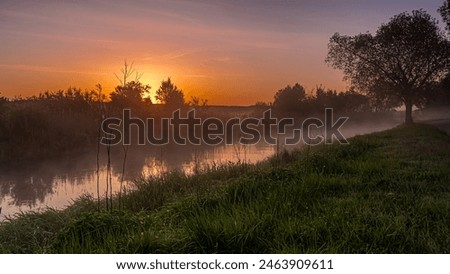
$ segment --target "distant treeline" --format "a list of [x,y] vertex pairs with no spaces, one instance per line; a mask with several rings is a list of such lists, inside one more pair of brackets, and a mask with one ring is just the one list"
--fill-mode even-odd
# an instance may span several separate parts
[[[318,87],[309,96],[302,85],[296,83],[295,85],[286,87],[280,90],[275,94],[273,103],[269,104],[265,103],[256,103],[259,105],[264,105],[271,106],[278,115],[283,116],[292,116],[301,117],[323,113],[323,108],[333,108],[335,113],[343,113],[347,114],[365,112],[386,112],[394,110],[402,105],[402,102],[394,97],[382,96],[381,93],[372,93],[369,95],[359,93],[353,90],[339,92],[335,90]],[[446,77],[442,83],[436,85],[434,89],[429,91],[429,96],[419,108],[426,108],[446,106],[450,105],[450,77]]]
[[[258,102],[252,107],[246,109],[238,107],[221,107],[207,106],[207,100],[192,96],[189,102],[185,100],[183,91],[175,86],[170,78],[162,82],[156,93],[156,98],[160,104],[154,104],[148,96],[150,87],[137,81],[132,81],[118,86],[107,95],[99,84],[94,90],[84,90],[77,88],[70,88],[53,92],[47,91],[33,97],[8,99],[0,96],[0,162],[15,162],[27,159],[38,159],[42,157],[59,157],[75,151],[82,151],[94,148],[97,144],[99,136],[99,125],[104,118],[111,116],[121,116],[123,108],[131,108],[134,116],[143,117],[168,117],[176,109],[188,110],[197,109],[196,115],[201,118],[214,117],[221,119],[225,119],[237,116],[246,116],[259,115],[264,111],[271,108],[274,114],[280,117],[294,117],[300,119],[321,114],[325,108],[333,108],[336,113],[344,113],[350,116],[355,113],[369,113],[389,111],[397,107],[400,103],[388,98],[374,98],[352,91],[339,92],[319,87],[311,94],[307,94],[304,88],[299,84],[288,86],[275,93],[273,102]],[[442,105],[449,105],[450,81],[447,77],[443,84],[430,93],[433,97],[423,107]]]
[[99,101],[95,92],[84,91],[80,89],[70,88],[65,91],[47,92],[28,98],[18,98],[11,100],[0,98],[0,162],[8,162],[29,159],[38,159],[42,157],[51,157],[60,156],[72,151],[86,149],[95,143],[99,118]]

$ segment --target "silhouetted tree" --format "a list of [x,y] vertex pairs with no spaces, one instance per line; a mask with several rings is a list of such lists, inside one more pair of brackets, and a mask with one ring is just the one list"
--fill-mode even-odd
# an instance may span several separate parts
[[441,83],[443,89],[447,91],[449,94],[450,92],[450,74],[448,74],[443,80]]
[[338,101],[339,101],[342,108],[341,110],[347,112],[367,112],[371,111],[371,108],[369,102],[369,98],[366,96],[358,93],[353,90],[352,90],[344,92],[340,92],[338,95]]
[[120,70],[120,74],[119,75],[115,73],[115,76],[119,82],[121,86],[125,86],[129,81],[129,79],[134,73],[135,77],[134,82],[139,82],[141,77],[142,77],[143,73],[138,73],[133,66],[134,66],[134,63],[128,64],[127,60],[125,60],[124,63],[124,67]]
[[[448,104],[450,103],[450,71],[441,83],[439,90],[439,96],[441,99],[444,98],[445,100],[436,100],[436,102],[438,102]],[[442,16],[443,20],[446,24],[446,28],[450,36],[450,0],[446,0],[448,1],[444,1],[443,5],[438,10]]]
[[201,107],[205,107],[207,104],[208,99],[201,99],[200,97],[196,96],[191,96],[191,99],[188,105],[196,109]]
[[124,108],[133,108],[143,110],[147,107],[152,104],[150,97],[146,97],[150,91],[151,87],[149,85],[145,85],[137,81],[131,81],[124,85],[120,85],[116,87],[114,91],[110,95],[111,103],[114,108],[120,110]]
[[[410,13],[402,13],[393,17],[389,23],[381,25],[374,36],[369,33],[352,36],[344,36],[337,33],[332,36],[329,43],[329,51],[326,61],[333,67],[344,71],[345,79],[349,79],[357,89],[378,95],[393,96],[400,100],[406,106],[405,123],[412,123],[412,105],[420,105],[426,96],[430,86],[441,79],[449,69],[450,61],[450,44],[434,19],[428,14],[421,10]],[[378,89],[373,87],[381,84],[386,89]]]
[[342,108],[339,103],[338,100],[338,96],[336,91],[331,89],[327,90],[321,87],[317,87],[316,90],[316,94],[314,99],[316,107],[321,111],[325,108],[331,108],[331,107],[340,109]]
[[370,97],[370,103],[372,111],[380,112],[391,111],[396,108],[402,106],[403,104],[402,100],[397,96],[395,90],[391,90],[392,88],[390,84],[383,81],[376,81],[369,87],[368,93]]
[[37,96],[29,97],[31,98],[24,99],[24,101],[34,101],[48,110],[59,115],[72,115],[75,113],[80,113],[82,112],[87,113],[94,109],[94,105],[98,103],[98,97],[96,92],[92,90],[83,90],[79,88],[70,87],[66,90],[59,90],[54,92],[48,91],[41,93]]
[[1,107],[7,104],[9,100],[7,100],[9,99],[3,96],[0,96],[0,107]]
[[432,89],[433,96],[429,98],[426,102],[425,106],[428,107],[440,107],[444,106],[448,107],[450,104],[450,74],[448,74],[445,78]]
[[293,86],[288,86],[280,90],[275,94],[274,99],[273,106],[276,111],[280,113],[294,113],[299,111],[300,109],[301,102],[305,100],[306,96],[305,88],[297,83]]
[[443,19],[447,26],[447,29],[450,33],[450,0],[446,0],[448,1],[444,1],[443,5],[440,7],[438,11],[439,11]]
[[177,88],[172,82],[170,78],[169,77],[166,81],[162,81],[161,84],[160,88],[156,91],[156,95],[155,98],[159,101],[166,106],[167,109],[173,110],[184,107],[185,105],[184,95],[182,90]]
[[442,102],[447,105],[450,105],[450,72],[445,79],[441,82],[441,93],[443,98]]
[[347,112],[345,113],[354,112],[362,112],[371,110],[368,97],[364,95],[357,93],[352,90],[344,92],[337,92],[336,90],[326,89],[320,86],[316,88],[315,95],[308,98],[306,106],[307,111],[311,114],[318,114],[323,113],[325,108],[333,108],[337,112]]

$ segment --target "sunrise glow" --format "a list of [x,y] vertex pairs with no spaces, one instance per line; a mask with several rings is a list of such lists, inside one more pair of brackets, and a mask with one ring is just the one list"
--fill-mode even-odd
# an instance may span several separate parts
[[110,91],[119,83],[114,76],[123,65],[124,59],[134,63],[136,70],[143,74],[140,81],[151,86],[154,94],[161,81],[170,77],[185,93],[186,97],[197,96],[207,99],[210,104],[247,105],[260,101],[271,101],[275,92],[286,85],[300,82],[308,91],[319,85],[343,91],[348,85],[342,81],[342,74],[324,64],[329,37],[336,32],[352,34],[375,30],[377,26],[399,12],[423,8],[437,17],[436,8],[441,4],[441,0],[361,1],[352,0],[340,1],[242,1],[163,0],[141,1],[105,1],[99,0],[85,1],[69,0],[19,1],[5,0],[0,2],[0,69],[1,95],[9,97],[34,95],[46,90],[53,91],[71,86],[93,89],[97,83],[101,83],[106,91]]

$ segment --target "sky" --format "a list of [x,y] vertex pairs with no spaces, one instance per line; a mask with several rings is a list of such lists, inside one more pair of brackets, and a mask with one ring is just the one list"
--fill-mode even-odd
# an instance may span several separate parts
[[417,9],[424,9],[437,19],[441,19],[436,11],[443,0],[230,0],[39,0],[0,0],[0,95],[12,98],[18,96],[27,97],[47,90],[54,91],[71,87],[93,89],[99,82],[107,93],[119,84],[114,74],[119,73],[126,59],[142,75],[139,81],[152,87],[153,97],[161,82],[169,77],[185,94],[187,101],[192,95],[207,99],[209,105],[250,105],[256,102],[271,102],[277,90],[298,82],[309,92],[318,86],[340,90],[348,89],[348,83],[342,81],[342,73],[329,67],[325,62],[329,38],[336,32],[349,35],[375,31],[383,23],[396,14]]

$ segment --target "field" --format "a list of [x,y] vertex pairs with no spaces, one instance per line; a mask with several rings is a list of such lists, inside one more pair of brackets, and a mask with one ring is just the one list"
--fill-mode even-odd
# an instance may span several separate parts
[[113,210],[98,209],[96,200],[90,197],[82,197],[71,206],[61,211],[49,209],[45,212],[25,213],[0,224],[0,252],[5,253],[446,253],[450,252],[450,136],[434,127],[426,125],[412,125],[352,138],[349,145],[316,146],[289,153],[283,152],[264,162],[255,165],[235,164],[224,166],[213,166],[197,175],[187,176],[179,172],[168,173],[159,178],[144,178],[136,181],[136,190],[114,200]]

